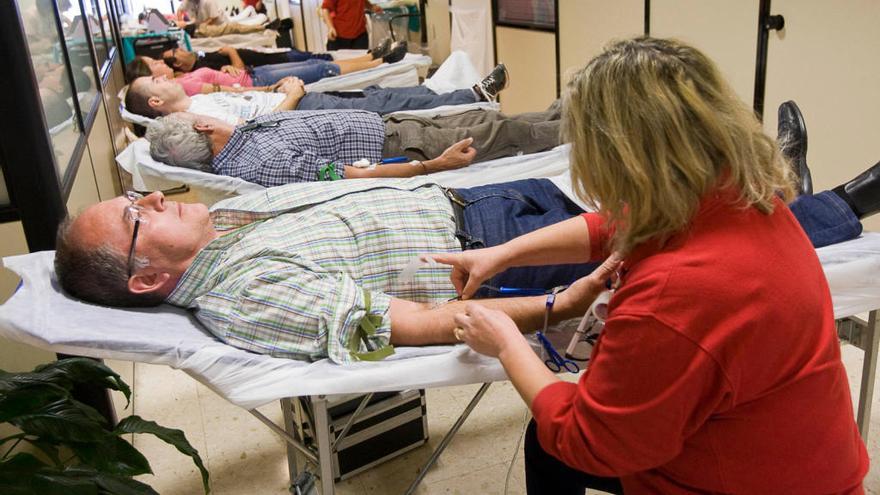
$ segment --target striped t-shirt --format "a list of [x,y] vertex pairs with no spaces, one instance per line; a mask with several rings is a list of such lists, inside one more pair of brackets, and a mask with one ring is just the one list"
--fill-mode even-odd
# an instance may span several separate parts
[[450,203],[440,187],[421,178],[395,180],[381,179],[293,184],[221,201],[212,208],[213,225],[223,234],[199,253],[166,302],[193,309],[197,318],[221,341],[253,352],[310,361],[326,357],[341,364],[353,361],[348,347],[366,313],[365,291],[370,293],[369,314],[382,318],[372,342],[375,348],[388,344],[391,330],[388,312],[391,296],[421,302],[440,302],[456,296],[446,268],[429,267],[419,270],[412,282],[397,281],[400,270],[418,254],[460,251]]

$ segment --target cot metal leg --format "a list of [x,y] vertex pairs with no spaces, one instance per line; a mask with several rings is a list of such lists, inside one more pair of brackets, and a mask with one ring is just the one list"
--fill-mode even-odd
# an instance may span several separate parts
[[334,491],[333,460],[330,437],[328,417],[328,408],[326,396],[312,396],[311,405],[312,403],[315,430],[314,435],[318,450],[319,465],[322,488],[323,495],[333,495]]
[[[290,398],[285,398],[280,400],[282,411],[284,424],[284,428],[288,435],[294,438],[299,438],[295,431],[295,426],[293,420],[292,402]],[[289,476],[291,484],[297,478],[298,472],[296,458],[296,449],[288,443],[286,444]]]
[[450,430],[449,430],[431,456],[419,472],[416,478],[409,487],[404,495],[412,495],[430,468],[436,461],[451,441],[464,422],[479,402],[491,384],[492,383],[484,383],[476,393]]
[[863,347],[865,351],[857,416],[857,422],[861,436],[866,443],[867,440],[871,416],[871,407],[873,398],[874,386],[878,354],[878,344],[880,344],[880,323],[877,318],[877,310],[872,310],[869,315],[868,327],[863,336]]
[[304,445],[288,433],[254,408],[247,411],[250,413],[263,423],[271,430],[278,435],[288,443],[302,453],[305,457],[313,462],[313,463],[318,464],[318,457]]

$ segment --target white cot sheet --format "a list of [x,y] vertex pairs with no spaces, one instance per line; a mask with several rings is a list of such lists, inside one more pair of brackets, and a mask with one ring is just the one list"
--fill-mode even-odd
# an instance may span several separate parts
[[[453,385],[503,380],[507,377],[497,361],[478,355],[462,345],[413,348],[399,347],[395,355],[383,362],[339,366],[326,360],[308,363],[253,354],[221,343],[209,335],[186,311],[166,305],[148,309],[113,309],[82,303],[62,293],[52,271],[53,251],[4,258],[4,265],[22,276],[22,286],[10,300],[0,308],[0,336],[57,352],[168,365],[183,370],[233,403],[248,409],[285,397],[305,395],[355,393]],[[867,233],[858,239],[817,250],[831,288],[835,317],[840,318],[880,307],[880,233]],[[440,182],[457,187],[474,186],[492,182],[547,176],[571,197],[570,184],[567,179],[567,146],[562,146],[549,152],[507,158],[476,165],[476,169],[447,172]]]

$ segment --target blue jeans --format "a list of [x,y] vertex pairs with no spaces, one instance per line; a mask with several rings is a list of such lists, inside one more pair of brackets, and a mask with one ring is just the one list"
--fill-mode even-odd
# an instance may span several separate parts
[[337,64],[323,60],[317,59],[311,59],[300,62],[293,62],[281,64],[276,64],[253,67],[251,73],[254,86],[269,86],[288,76],[292,76],[297,77],[307,84],[317,81],[326,77],[336,76],[340,74],[340,69]]
[[359,109],[375,112],[383,115],[391,112],[434,108],[440,106],[473,103],[477,101],[475,94],[469,89],[458,90],[443,94],[438,94],[423,86],[418,86],[402,88],[383,88],[376,86],[370,86],[359,92],[336,93],[332,92],[318,93],[308,93],[302,98],[297,106],[297,110]]
[[817,248],[855,238],[862,233],[862,225],[852,210],[845,201],[831,191],[824,191],[817,194],[800,196],[788,206],[799,222],[813,244]]
[[[583,213],[582,209],[570,200],[548,179],[529,179],[517,181],[455,190],[467,204],[464,208],[464,232],[456,233],[466,249],[490,247],[502,244],[514,238]],[[533,288],[549,289],[561,285],[569,284],[591,272],[598,264],[593,263],[511,268],[495,276],[485,283],[496,287]],[[480,288],[475,297],[498,297],[494,292]]]
[[[566,197],[552,182],[546,179],[530,179],[455,190],[467,205],[463,209],[464,231],[456,233],[466,250],[496,246],[519,236],[581,214],[583,210]],[[857,217],[842,199],[832,192],[827,191],[814,195],[799,196],[788,206],[816,248],[852,239],[861,234],[862,227]],[[570,283],[590,273],[598,264],[593,263],[577,265],[558,265],[512,268],[486,281],[488,285],[522,288],[549,288]],[[476,297],[490,297],[498,295],[481,288]]]
[[318,59],[322,60],[333,61],[332,55],[325,53],[315,53],[304,51],[302,51],[292,48],[286,52],[281,52],[286,55],[288,62],[300,62],[313,59]]

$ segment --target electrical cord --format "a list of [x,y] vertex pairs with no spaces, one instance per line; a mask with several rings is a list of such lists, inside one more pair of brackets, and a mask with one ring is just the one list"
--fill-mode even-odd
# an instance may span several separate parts
[[522,430],[515,448],[510,462],[508,468],[505,480],[504,490],[503,494],[507,495],[509,486],[509,483],[515,459],[524,438],[530,416],[530,410],[526,407],[523,420]]

